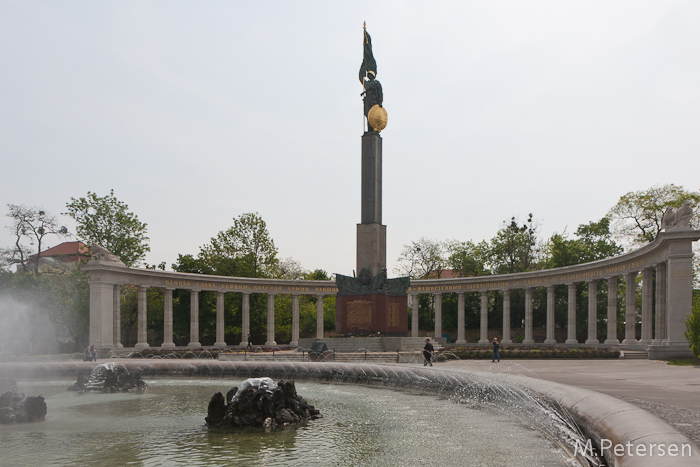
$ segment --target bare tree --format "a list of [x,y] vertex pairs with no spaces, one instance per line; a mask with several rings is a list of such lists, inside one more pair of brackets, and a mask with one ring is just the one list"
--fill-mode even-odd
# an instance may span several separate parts
[[[15,245],[13,249],[7,250],[6,260],[10,263],[19,265],[23,270],[27,270],[32,251],[36,251],[33,267],[35,273],[39,274],[39,265],[44,238],[49,235],[54,235],[64,238],[69,235],[66,226],[60,226],[56,217],[40,208],[21,205],[8,204],[9,212],[6,216],[13,219],[13,224],[8,228],[13,232],[15,239]],[[26,247],[27,241],[33,248]]]
[[430,277],[439,278],[446,267],[445,248],[443,242],[422,237],[418,241],[413,241],[409,244],[405,245],[398,260],[399,265],[395,269],[396,273],[409,276],[415,279],[422,279]]

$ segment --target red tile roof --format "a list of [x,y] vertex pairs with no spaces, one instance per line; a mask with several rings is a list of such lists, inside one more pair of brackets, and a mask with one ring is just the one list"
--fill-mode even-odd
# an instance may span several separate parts
[[[65,262],[75,262],[84,259],[89,259],[90,255],[89,247],[78,241],[72,242],[65,242],[41,252],[41,257],[52,257]],[[37,256],[36,255],[32,255],[29,260]]]

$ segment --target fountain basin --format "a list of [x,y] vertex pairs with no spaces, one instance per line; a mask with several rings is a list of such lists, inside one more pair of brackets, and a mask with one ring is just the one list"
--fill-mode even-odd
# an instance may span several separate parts
[[[120,361],[132,371],[142,370],[144,376],[231,377],[243,379],[263,375],[278,379],[292,378],[299,380],[362,384],[405,389],[432,394],[438,393],[457,398],[462,402],[478,404],[503,403],[503,397],[520,397],[524,394],[531,394],[541,398],[552,407],[562,407],[573,419],[593,444],[610,443],[610,447],[604,454],[609,465],[622,466],[696,466],[700,460],[700,452],[692,442],[669,425],[641,409],[612,397],[588,390],[522,376],[473,372],[465,373],[438,368],[425,369],[411,365],[375,365],[297,362],[228,362],[208,360],[139,360]],[[19,378],[44,377],[64,377],[73,375],[87,364],[79,362],[5,363],[0,366],[0,376]],[[658,447],[662,444],[667,447],[673,445],[679,448],[678,455],[659,455]],[[627,450],[620,455],[612,449],[620,446]],[[681,455],[680,449],[686,446],[687,450]],[[624,446],[631,446],[631,456],[629,450]]]

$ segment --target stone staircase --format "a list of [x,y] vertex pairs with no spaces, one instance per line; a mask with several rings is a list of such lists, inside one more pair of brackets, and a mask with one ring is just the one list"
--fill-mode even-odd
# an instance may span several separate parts
[[[405,352],[410,351],[418,351],[422,350],[425,344],[425,337],[406,337],[401,339],[401,351]],[[430,338],[433,344],[436,349],[442,346],[432,338]]]
[[327,344],[329,350],[333,350],[338,353],[349,353],[361,351],[376,352],[385,352],[385,346],[381,339],[377,338],[363,338],[329,338],[321,340]]
[[636,351],[624,350],[620,352],[621,354],[621,358],[626,359],[647,359],[649,358],[648,353],[647,351]]

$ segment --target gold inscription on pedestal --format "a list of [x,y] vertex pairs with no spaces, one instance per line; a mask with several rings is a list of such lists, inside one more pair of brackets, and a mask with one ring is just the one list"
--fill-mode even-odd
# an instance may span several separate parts
[[400,303],[388,303],[388,309],[387,324],[388,328],[398,328],[400,325]]
[[360,330],[370,330],[372,319],[372,302],[368,300],[357,300],[347,303],[347,326],[349,329]]

